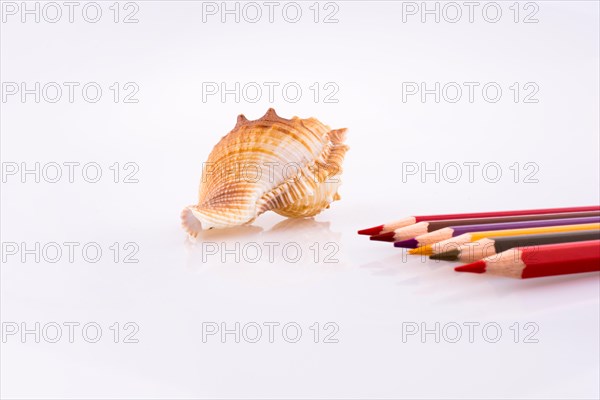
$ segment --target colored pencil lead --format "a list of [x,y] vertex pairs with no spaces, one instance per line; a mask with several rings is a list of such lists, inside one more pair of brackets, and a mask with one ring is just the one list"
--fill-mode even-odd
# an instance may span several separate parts
[[392,230],[392,232],[382,233],[384,234],[375,235],[370,237],[370,240],[377,241],[390,242],[394,242],[394,238],[395,234]]
[[408,254],[413,255],[415,255],[430,256],[434,254],[433,246],[431,245],[424,245],[426,246],[422,246],[414,248],[408,251]]
[[413,239],[404,240],[404,241],[395,242],[394,245],[395,247],[402,248],[406,248],[413,249],[417,248],[418,244],[417,240]]
[[456,261],[459,259],[459,255],[461,254],[460,250],[456,249],[454,249],[442,253],[436,254],[432,254],[429,259],[436,260],[452,261]]
[[384,229],[384,225],[379,225],[379,226],[361,230],[358,231],[359,236],[360,235],[371,235],[369,236],[377,235]]
[[486,264],[483,260],[478,260],[478,261],[468,264],[461,266],[455,267],[455,271],[462,272],[480,273],[484,273],[486,270]]

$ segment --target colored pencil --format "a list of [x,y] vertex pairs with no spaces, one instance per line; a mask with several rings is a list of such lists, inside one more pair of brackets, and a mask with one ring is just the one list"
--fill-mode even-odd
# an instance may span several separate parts
[[476,218],[481,218],[507,216],[523,215],[567,213],[574,212],[596,211],[600,210],[600,206],[596,205],[592,206],[572,207],[537,209],[501,211],[470,213],[413,216],[389,223],[366,229],[360,230],[357,232],[362,235],[375,235],[392,231],[396,229],[414,224],[418,222],[438,220]]
[[558,275],[600,271],[600,240],[543,245],[535,248],[511,249],[494,256],[455,268],[459,272],[486,273],[523,279]]
[[594,223],[592,224],[583,224],[560,226],[545,227],[488,231],[468,233],[437,243],[433,245],[428,245],[413,249],[408,252],[409,254],[430,255],[441,253],[461,246],[467,243],[486,238],[493,237],[500,237],[535,234],[592,230],[596,230],[600,229],[600,223]]
[[412,239],[396,242],[394,247],[414,248],[439,242],[457,236],[467,233],[496,230],[516,229],[555,226],[595,223],[600,222],[600,216],[595,216],[591,217],[546,220],[513,222],[475,225],[469,225],[443,228],[433,232],[422,235]]
[[583,231],[552,233],[530,235],[484,238],[464,245],[459,248],[430,256],[430,259],[450,261],[459,261],[467,263],[473,262],[514,248],[529,247],[551,244],[596,240],[600,240],[600,230],[591,230],[589,231]]
[[544,220],[600,216],[600,211],[590,211],[586,212],[563,213],[555,214],[540,214],[483,218],[476,218],[449,220],[423,221],[409,226],[397,229],[393,231],[377,235],[371,236],[370,239],[376,241],[395,242],[410,239],[448,227],[485,224],[511,222],[529,221]]

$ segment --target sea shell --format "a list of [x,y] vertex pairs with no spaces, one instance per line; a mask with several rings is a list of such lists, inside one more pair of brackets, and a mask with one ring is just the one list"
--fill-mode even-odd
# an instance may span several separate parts
[[332,130],[314,118],[302,119],[296,117],[285,119],[277,116],[273,109],[269,109],[263,117],[254,121],[247,120],[243,115],[238,116],[237,125],[214,148],[203,168],[198,204],[186,207],[181,214],[183,226],[190,236],[196,237],[201,230],[232,227],[251,223],[261,214],[270,210],[287,217],[311,217],[330,207],[330,203],[341,198],[337,192],[340,185],[341,166],[348,147],[344,143],[346,129]]

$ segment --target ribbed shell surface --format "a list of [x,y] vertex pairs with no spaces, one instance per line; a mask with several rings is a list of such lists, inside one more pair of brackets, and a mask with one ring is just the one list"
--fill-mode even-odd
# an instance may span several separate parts
[[224,228],[250,223],[263,212],[271,210],[288,217],[306,217],[315,215],[329,206],[331,202],[338,199],[339,175],[347,146],[343,144],[345,129],[332,130],[314,118],[302,119],[295,117],[289,120],[277,116],[271,108],[264,117],[251,122],[241,114],[234,129],[217,143],[204,166],[200,187],[198,204],[185,209],[182,214],[183,224],[190,235],[196,236],[201,229]]

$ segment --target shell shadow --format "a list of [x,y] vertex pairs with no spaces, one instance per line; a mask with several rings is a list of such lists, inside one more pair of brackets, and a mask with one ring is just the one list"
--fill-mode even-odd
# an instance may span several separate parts
[[224,240],[241,239],[249,237],[255,237],[263,231],[263,228],[253,225],[246,225],[224,229],[214,229],[201,232],[196,239],[186,238],[187,243],[194,244],[204,241],[213,241]]
[[292,235],[295,240],[304,241],[339,241],[341,237],[341,233],[333,232],[330,227],[330,222],[321,222],[317,221],[313,218],[288,218],[278,223],[268,230],[263,233],[264,236],[278,235]]
[[[299,266],[324,265],[340,265],[344,260],[340,245],[341,233],[330,230],[330,222],[317,222],[312,218],[284,219],[266,231],[260,227],[252,225],[203,232],[194,240],[187,239],[186,264],[188,269],[198,273],[208,273],[216,267],[224,267],[237,268],[242,267],[263,268],[275,265],[295,265]],[[319,256],[315,262],[315,254]]]

